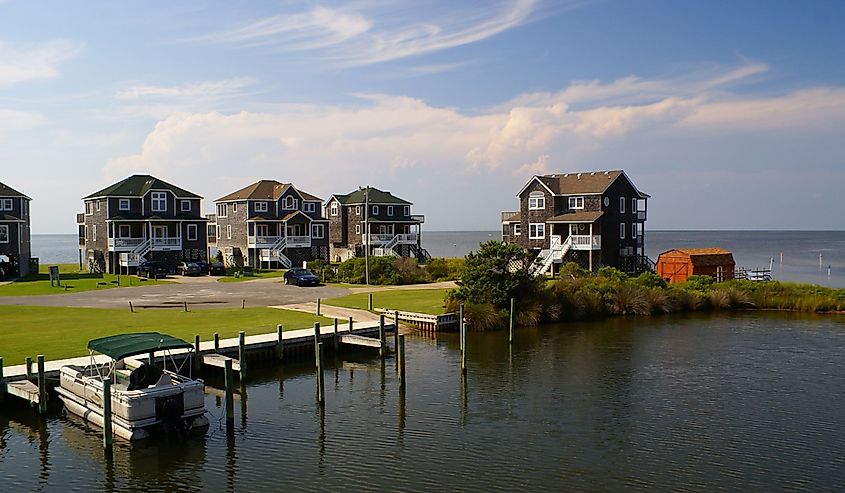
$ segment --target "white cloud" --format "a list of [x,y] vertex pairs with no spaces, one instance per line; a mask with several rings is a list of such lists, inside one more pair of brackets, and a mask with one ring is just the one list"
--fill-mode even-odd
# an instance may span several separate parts
[[4,88],[32,80],[51,79],[59,76],[58,66],[62,63],[79,55],[82,49],[82,44],[65,40],[55,40],[44,43],[26,46],[16,46],[0,41],[0,88]]
[[0,137],[10,131],[29,129],[46,123],[47,119],[43,116],[37,113],[22,111],[4,109],[0,109]]
[[248,77],[241,77],[215,81],[206,81],[173,86],[134,85],[118,91],[115,96],[118,99],[159,98],[207,98],[224,97],[239,94],[242,89],[255,84],[256,79]]

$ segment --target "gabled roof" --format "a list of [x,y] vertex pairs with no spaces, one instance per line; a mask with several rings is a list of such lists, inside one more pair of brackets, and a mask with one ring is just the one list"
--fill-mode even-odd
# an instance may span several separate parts
[[8,186],[1,182],[0,183],[0,197],[6,197],[4,198],[15,197],[21,197],[26,199],[31,200],[28,196]]
[[696,266],[714,266],[730,264],[735,264],[732,253],[730,251],[720,248],[682,248],[669,250],[661,253],[660,256],[674,252],[688,255],[692,264]]
[[216,202],[222,202],[242,200],[277,200],[291,188],[305,201],[317,201],[322,202],[322,199],[313,195],[298,189],[289,183],[282,183],[275,180],[261,180],[239,190],[229,194],[216,200]]
[[[569,173],[558,173],[534,176],[520,191],[517,195],[521,195],[530,184],[535,180],[539,181],[547,190],[554,195],[601,194],[603,194],[620,176],[624,176],[635,189],[637,188],[622,170],[611,170],[607,171],[596,171]],[[650,196],[637,190],[641,198],[647,198]]]
[[387,191],[383,191],[372,187],[365,187],[347,194],[336,194],[331,197],[336,199],[343,205],[355,205],[364,204],[365,200],[372,204],[387,204],[412,205],[412,203],[398,197]]
[[592,223],[594,222],[603,215],[603,211],[576,211],[558,215],[550,218],[545,222],[552,223]]
[[166,182],[150,175],[132,175],[112,185],[85,197],[83,199],[112,196],[127,197],[142,197],[147,194],[150,190],[166,190],[171,192],[176,196],[182,198],[192,198],[201,199],[202,197]]

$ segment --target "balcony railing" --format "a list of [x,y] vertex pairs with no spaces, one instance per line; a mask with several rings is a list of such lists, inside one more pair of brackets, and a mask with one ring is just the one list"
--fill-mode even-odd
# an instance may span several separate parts
[[501,222],[503,223],[511,221],[511,219],[515,216],[519,214],[519,211],[506,211],[501,213]]
[[[369,244],[383,244],[388,242],[392,240],[395,235],[393,234],[369,234]],[[365,235],[364,238],[364,242],[367,243]]]
[[398,234],[398,244],[417,244],[418,235],[416,234]]
[[155,237],[151,239],[151,246],[152,250],[157,251],[163,251],[180,250],[182,247],[182,239],[178,237]]
[[131,238],[109,238],[108,243],[110,251],[130,251],[134,250],[137,246],[146,241],[146,238],[141,237],[139,238],[129,237]]
[[595,235],[592,236],[588,235],[571,235],[571,248],[574,250],[597,250],[601,249],[601,236]]
[[266,248],[271,246],[277,242],[281,238],[278,236],[248,236],[248,244],[250,248]]
[[287,240],[286,245],[287,248],[303,248],[311,246],[311,236],[287,236]]
[[411,220],[413,221],[417,221],[421,223],[424,223],[425,221],[425,216],[423,215],[411,215]]

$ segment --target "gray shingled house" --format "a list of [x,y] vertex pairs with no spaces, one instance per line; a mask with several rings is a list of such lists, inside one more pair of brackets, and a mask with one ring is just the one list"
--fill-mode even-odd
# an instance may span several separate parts
[[347,194],[335,194],[325,203],[329,222],[330,258],[334,261],[340,261],[357,256],[364,256],[367,247],[372,256],[392,256],[415,257],[422,263],[431,258],[427,251],[421,247],[421,225],[425,219],[423,215],[413,215],[411,209],[413,204],[390,193],[371,187],[359,189]]
[[517,195],[520,207],[518,211],[503,212],[501,216],[503,241],[514,243],[537,252],[538,260],[535,270],[537,274],[555,273],[565,262],[574,261],[591,270],[610,265],[631,274],[653,268],[653,263],[645,254],[644,246],[645,226],[648,194],[640,192],[623,170],[572,173],[561,173],[533,176]]
[[223,252],[226,265],[245,266],[268,265],[272,267],[288,268],[304,261],[328,259],[328,242],[327,221],[322,214],[322,199],[299,189],[289,183],[283,183],[273,180],[261,180],[216,200],[215,224],[208,229],[216,238],[216,247]]
[[30,204],[31,199],[22,193],[0,182],[0,280],[25,276],[30,273],[31,246],[30,217]]
[[90,270],[109,273],[132,272],[140,265],[149,261],[159,261],[164,263],[173,271],[180,261],[207,260],[207,236],[206,220],[201,214],[201,197],[150,175],[133,175],[110,186],[84,197],[85,212],[77,214],[81,255],[86,260]]

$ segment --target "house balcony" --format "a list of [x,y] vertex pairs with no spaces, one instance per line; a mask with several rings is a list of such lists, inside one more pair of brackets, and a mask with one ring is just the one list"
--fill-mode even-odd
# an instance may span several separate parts
[[286,239],[284,246],[284,248],[306,248],[311,247],[311,236],[288,236],[284,237],[274,236],[248,236],[248,248],[267,249],[271,248],[281,240]]
[[646,211],[637,211],[636,213],[637,217],[637,221],[641,221],[643,222],[647,220],[647,216]]
[[425,221],[425,215],[411,215],[411,220],[414,221],[422,223],[426,222]]
[[108,238],[108,245],[109,251],[116,252],[131,252],[137,248],[141,244],[147,240],[142,237],[138,238]]
[[511,222],[514,217],[520,214],[520,212],[518,211],[506,211],[501,213],[501,222],[504,223]]
[[571,250],[601,250],[601,236],[597,235],[589,236],[591,235],[571,235]]
[[77,213],[76,216],[76,223],[79,224],[84,224],[85,220],[85,213]]
[[[396,240],[395,244],[417,244],[419,235],[414,233],[408,234],[370,234],[370,239],[369,244],[375,246],[381,246],[393,242],[395,238]],[[366,245],[366,239],[365,235],[362,239]]]
[[152,251],[175,251],[182,250],[182,238],[178,237],[157,237],[151,239],[150,247]]

